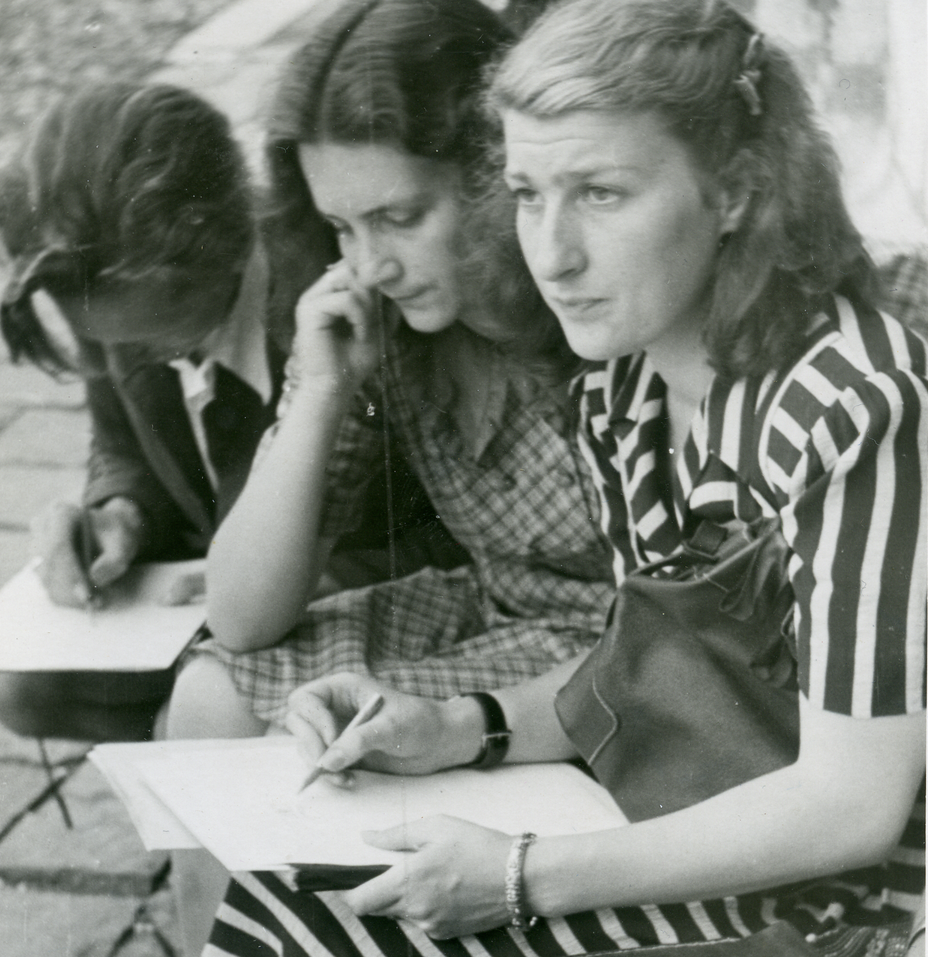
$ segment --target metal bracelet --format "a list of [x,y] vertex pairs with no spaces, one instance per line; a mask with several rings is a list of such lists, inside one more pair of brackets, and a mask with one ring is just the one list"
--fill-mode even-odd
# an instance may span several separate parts
[[505,896],[506,906],[511,918],[510,924],[514,929],[525,931],[531,928],[537,922],[537,917],[526,917],[525,909],[523,874],[525,856],[528,848],[536,839],[536,834],[529,832],[525,832],[513,840],[507,860],[505,880]]

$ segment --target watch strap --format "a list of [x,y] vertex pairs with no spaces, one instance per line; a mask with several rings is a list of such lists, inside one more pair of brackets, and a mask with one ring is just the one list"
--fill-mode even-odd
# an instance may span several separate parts
[[482,709],[485,721],[485,730],[482,736],[482,748],[476,759],[466,766],[481,769],[488,769],[499,765],[504,759],[508,751],[511,735],[511,731],[507,726],[503,710],[496,698],[485,692],[470,692],[459,697],[473,697]]

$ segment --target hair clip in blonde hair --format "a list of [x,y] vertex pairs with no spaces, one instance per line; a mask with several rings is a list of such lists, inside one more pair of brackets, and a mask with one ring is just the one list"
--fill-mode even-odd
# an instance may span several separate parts
[[762,34],[756,33],[751,36],[742,61],[742,70],[734,82],[734,86],[745,102],[751,116],[758,116],[762,114],[761,100],[757,91],[757,85],[761,78],[759,63],[762,53]]

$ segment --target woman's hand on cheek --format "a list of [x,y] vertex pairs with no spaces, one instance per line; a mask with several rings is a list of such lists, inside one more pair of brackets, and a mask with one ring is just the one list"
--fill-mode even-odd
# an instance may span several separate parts
[[331,266],[321,278],[301,296],[296,308],[296,333],[294,345],[305,380],[328,380],[332,386],[352,389],[376,367],[379,355],[379,304],[376,292],[361,285],[349,265],[343,260]]
[[432,938],[450,938],[484,931],[507,923],[509,916],[505,902],[505,875],[507,858],[512,839],[509,835],[449,816],[439,816],[382,831],[364,833],[365,842],[380,848],[408,852],[402,861],[383,874],[346,893],[345,900],[355,913],[362,915],[378,915],[411,921]]

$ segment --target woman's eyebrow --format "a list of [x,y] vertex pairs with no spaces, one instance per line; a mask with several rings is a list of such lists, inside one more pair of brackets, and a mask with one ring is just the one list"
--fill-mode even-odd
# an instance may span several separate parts
[[[624,162],[613,160],[608,161],[592,162],[588,165],[576,166],[564,171],[565,178],[571,177],[576,178],[588,178],[617,173],[642,173],[653,167],[629,161]],[[660,162],[655,159],[655,166]]]
[[529,182],[529,177],[524,173],[517,169],[514,169],[507,166],[503,171],[503,176],[506,181],[515,182],[526,184]]
[[[399,207],[419,206],[427,204],[430,198],[429,194],[418,190],[415,194],[407,194],[385,200],[372,207],[360,211],[355,214],[361,219],[372,218],[383,214]],[[334,221],[344,222],[347,218],[339,213],[328,210],[317,205],[317,210],[324,218]]]
[[[580,181],[622,173],[629,173],[639,175],[647,171],[643,165],[628,163],[610,163],[593,163],[588,165],[571,167],[567,169],[554,172],[550,178],[555,185],[570,185]],[[532,179],[530,175],[517,168],[506,167],[503,172],[503,177],[508,184],[516,184],[531,185]]]
[[399,207],[405,207],[413,204],[407,200],[396,200],[383,203],[362,213],[362,218],[376,217],[392,211]]
[[430,205],[431,198],[429,194],[418,192],[416,194],[399,197],[382,203],[375,207],[365,211],[360,216],[364,220],[377,218],[400,209],[405,211],[411,208],[419,209]]

